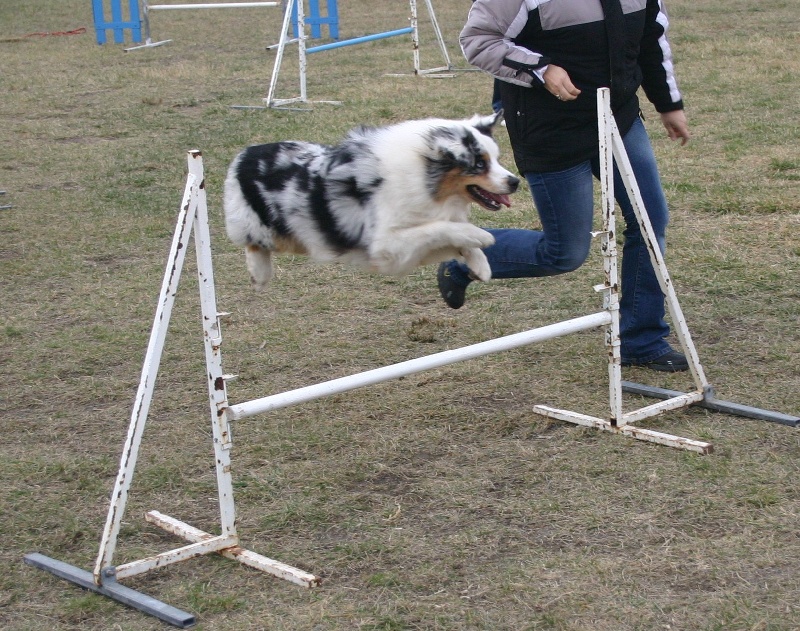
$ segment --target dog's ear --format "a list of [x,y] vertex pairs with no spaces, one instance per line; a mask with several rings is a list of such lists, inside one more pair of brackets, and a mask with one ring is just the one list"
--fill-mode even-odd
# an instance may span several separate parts
[[427,143],[430,152],[427,157],[430,165],[435,165],[435,170],[445,172],[455,168],[466,169],[470,167],[471,148],[475,141],[472,133],[462,126],[445,125],[431,129],[427,135]]
[[494,127],[503,119],[503,111],[502,109],[490,115],[484,116],[476,114],[467,122],[472,126],[480,133],[487,136],[492,137]]

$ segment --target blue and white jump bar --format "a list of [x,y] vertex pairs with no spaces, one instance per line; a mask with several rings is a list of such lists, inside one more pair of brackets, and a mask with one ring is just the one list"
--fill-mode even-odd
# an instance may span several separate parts
[[306,54],[310,54],[347,46],[359,44],[377,40],[389,38],[406,34],[413,33],[414,29],[410,27],[403,28],[349,39],[317,46],[306,48]]

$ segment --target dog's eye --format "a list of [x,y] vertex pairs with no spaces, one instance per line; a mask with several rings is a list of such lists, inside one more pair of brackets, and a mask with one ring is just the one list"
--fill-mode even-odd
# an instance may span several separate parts
[[485,170],[487,165],[486,161],[482,158],[478,158],[475,163],[475,168],[479,170]]

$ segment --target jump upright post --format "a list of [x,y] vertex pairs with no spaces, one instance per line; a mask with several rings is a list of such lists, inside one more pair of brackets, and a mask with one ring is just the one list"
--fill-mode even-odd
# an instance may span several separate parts
[[[638,427],[634,423],[671,410],[708,402],[712,392],[701,366],[644,207],[611,112],[609,89],[598,90],[603,226],[598,234],[603,255],[604,282],[593,288],[604,297],[601,311],[542,327],[304,387],[236,404],[228,401],[227,382],[232,377],[223,373],[221,321],[226,314],[217,311],[204,175],[200,151],[189,151],[187,180],[128,430],[93,573],[37,553],[26,555],[25,562],[92,591],[110,597],[183,629],[195,624],[194,616],[120,584],[120,580],[202,555],[215,553],[304,587],[314,587],[321,581],[317,576],[242,548],[237,530],[232,477],[232,424],[249,417],[467,360],[579,332],[600,329],[606,342],[610,415],[605,419],[537,404],[534,413],[643,440],[705,454],[713,449],[708,443]],[[154,389],[172,309],[192,233],[196,252],[206,365],[205,376],[208,393],[220,515],[219,536],[208,533],[155,510],[146,513],[145,520],[188,541],[185,546],[119,565],[114,565],[116,547]],[[668,392],[663,402],[623,413],[620,359],[617,260],[612,164],[615,158],[649,247],[683,349],[687,354],[696,390],[689,393]],[[796,426],[800,419],[781,414]]]
[[[277,48],[277,53],[265,103],[267,107],[279,108],[298,103],[309,103],[307,96],[307,55],[325,51],[403,35],[411,35],[414,64],[414,74],[418,75],[443,76],[439,73],[452,69],[450,58],[430,0],[424,0],[445,65],[436,68],[422,69],[420,65],[419,44],[419,30],[416,0],[410,0],[410,26],[310,47],[306,46],[305,11],[304,0],[288,0],[288,3]],[[280,71],[286,46],[294,42],[298,43],[299,86],[300,96],[278,100],[275,96]],[[293,26],[298,25],[296,38],[291,37]],[[338,104],[338,101],[313,101],[319,103],[327,103]]]

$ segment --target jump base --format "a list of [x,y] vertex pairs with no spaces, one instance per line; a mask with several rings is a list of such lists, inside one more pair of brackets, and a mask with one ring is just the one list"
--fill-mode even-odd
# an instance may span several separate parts
[[112,578],[106,578],[102,585],[95,584],[92,573],[63,562],[38,553],[32,553],[24,556],[24,563],[36,567],[93,592],[105,596],[148,614],[179,628],[190,628],[196,624],[195,616],[156,599],[150,596],[127,587],[117,582]]
[[[796,428],[800,426],[800,417],[731,402],[718,399],[714,397],[712,392],[692,405],[737,416],[777,423]],[[628,381],[622,381],[623,392],[661,399],[668,399],[684,394],[678,391],[648,386]]]

